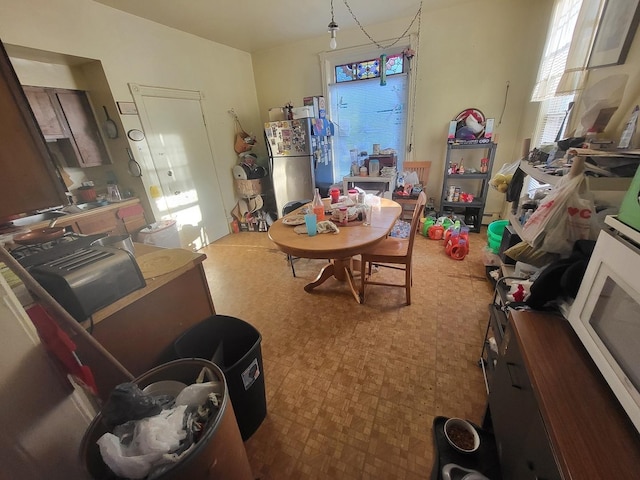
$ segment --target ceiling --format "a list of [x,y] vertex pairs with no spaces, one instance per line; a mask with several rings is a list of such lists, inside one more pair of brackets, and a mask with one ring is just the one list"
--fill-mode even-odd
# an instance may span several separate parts
[[[273,0],[269,1],[243,0],[93,0],[100,3],[161,24],[248,52],[254,52],[305,39],[327,34],[327,26],[331,20],[331,0],[312,1],[290,0]],[[347,7],[348,3],[356,18],[365,27],[398,18],[413,18],[420,7],[420,0],[395,0],[391,2],[364,0],[334,0],[334,21],[343,29],[359,28]],[[422,0],[423,13],[429,10],[470,2],[474,0]]]

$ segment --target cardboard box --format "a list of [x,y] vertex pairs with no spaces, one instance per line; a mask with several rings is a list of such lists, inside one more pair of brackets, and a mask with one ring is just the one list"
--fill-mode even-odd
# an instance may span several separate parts
[[489,117],[486,121],[484,137],[490,140],[493,136],[494,123],[494,119]]
[[453,120],[451,121],[450,121],[448,133],[448,139],[450,140],[454,140],[457,127],[457,121]]
[[286,120],[286,114],[283,107],[277,107],[275,108],[270,108],[269,111],[269,121],[273,122],[278,121]]
[[314,118],[314,111],[313,106],[305,106],[301,107],[295,107],[292,109],[293,119],[310,118]]
[[313,118],[326,118],[326,107],[325,100],[323,96],[315,96],[313,97],[304,97],[303,102],[304,106],[313,106]]

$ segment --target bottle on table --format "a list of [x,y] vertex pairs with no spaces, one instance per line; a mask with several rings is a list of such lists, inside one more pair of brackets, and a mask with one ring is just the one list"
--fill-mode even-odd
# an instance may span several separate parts
[[319,189],[320,188],[316,188],[314,196],[312,203],[312,210],[316,217],[317,221],[321,221],[325,220],[324,205],[320,196]]

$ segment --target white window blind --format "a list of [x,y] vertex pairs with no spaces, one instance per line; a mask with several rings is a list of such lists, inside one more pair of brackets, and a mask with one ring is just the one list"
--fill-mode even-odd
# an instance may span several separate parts
[[399,166],[404,160],[407,114],[408,88],[407,74],[387,76],[386,86],[380,86],[380,79],[362,80],[329,85],[330,113],[331,119],[336,125],[336,129],[333,144],[336,173],[336,179],[349,174],[351,163],[350,150],[355,149],[359,152],[364,151],[371,153],[373,144],[380,144],[381,149],[393,148],[396,152]]
[[[544,51],[540,63],[537,80],[532,93],[532,101],[540,102],[538,117],[532,139],[532,145],[538,146],[555,142],[557,137],[564,138],[567,123],[563,124],[569,105],[574,99],[574,92],[565,95],[555,96],[558,85],[566,70],[569,51],[571,47],[575,54],[576,47],[572,47],[572,43],[577,21],[581,12],[583,0],[556,0],[555,2]],[[585,0],[589,5],[589,12],[593,11],[593,0]],[[582,12],[583,19],[587,12]]]
[[[540,106],[540,112],[532,142],[536,146],[555,143],[558,132],[560,139],[565,138],[566,122],[563,124],[570,102],[573,101],[574,95],[572,94],[551,98],[543,101]],[[559,131],[562,126],[563,131]]]
[[582,0],[556,0],[544,50],[532,96],[532,101],[542,101],[555,96],[558,84],[565,71],[566,62]]
[[583,0],[576,23],[567,59],[564,73],[556,90],[556,94],[567,94],[574,93],[583,89],[587,74],[586,67],[593,44],[595,35],[602,11],[604,0]]

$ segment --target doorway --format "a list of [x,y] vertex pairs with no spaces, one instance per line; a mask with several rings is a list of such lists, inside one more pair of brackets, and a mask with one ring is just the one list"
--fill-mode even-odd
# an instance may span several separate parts
[[149,174],[143,177],[146,189],[150,193],[152,206],[155,210],[156,218],[176,220],[183,248],[196,250],[229,233],[226,211],[220,189],[218,177],[202,109],[200,92],[153,87],[129,84],[138,111],[149,149],[150,165],[146,165]]

